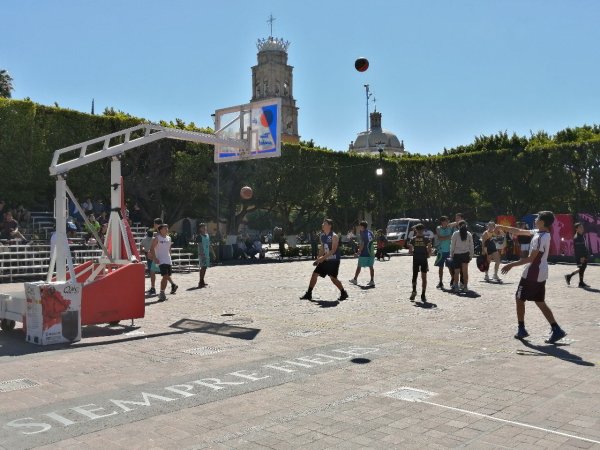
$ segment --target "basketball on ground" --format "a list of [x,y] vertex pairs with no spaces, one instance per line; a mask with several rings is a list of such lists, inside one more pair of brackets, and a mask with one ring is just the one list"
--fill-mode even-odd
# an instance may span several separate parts
[[240,193],[241,198],[245,200],[248,200],[252,198],[253,194],[252,188],[248,186],[245,186],[241,188]]
[[369,67],[369,62],[367,58],[361,57],[355,60],[355,67],[357,71],[361,72],[365,72]]

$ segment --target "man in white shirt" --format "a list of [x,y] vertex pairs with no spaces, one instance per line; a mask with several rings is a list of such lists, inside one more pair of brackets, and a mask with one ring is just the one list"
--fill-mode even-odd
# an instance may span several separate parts
[[533,235],[530,246],[529,257],[505,265],[502,269],[502,273],[506,274],[514,267],[527,264],[523,272],[516,294],[516,304],[518,323],[518,330],[514,338],[523,339],[529,336],[524,324],[525,308],[525,301],[534,301],[551,325],[551,336],[544,342],[553,344],[562,339],[567,335],[556,322],[552,312],[545,302],[545,286],[548,275],[548,265],[547,260],[550,249],[551,236],[550,232],[555,215],[549,211],[543,211],[538,214],[535,224],[536,230],[525,230],[507,226],[497,225],[496,229],[516,235]]

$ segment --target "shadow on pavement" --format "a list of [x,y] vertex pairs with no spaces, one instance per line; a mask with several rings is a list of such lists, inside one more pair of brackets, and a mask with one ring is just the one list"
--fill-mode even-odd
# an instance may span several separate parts
[[122,325],[118,327],[112,326],[91,325],[82,327],[82,338],[117,337],[114,339],[90,342],[80,341],[70,344],[57,344],[45,346],[34,345],[25,341],[23,329],[0,333],[0,356],[18,356],[59,350],[92,347],[142,340],[165,336],[182,334],[191,332],[211,334],[246,340],[253,340],[261,330],[219,323],[206,322],[189,319],[182,319],[169,326],[177,330],[149,334],[139,331],[139,327]]
[[314,300],[310,300],[310,302],[318,304],[321,308],[327,308],[336,307],[338,306],[340,302],[336,300],[334,301]]
[[424,302],[426,303],[420,302],[415,302],[414,301],[413,306],[425,309],[432,309],[437,308],[437,304],[429,302]]
[[376,287],[374,286],[362,285],[358,285],[356,286],[363,290],[368,290],[373,289]]
[[532,352],[526,352],[520,351],[520,354],[531,356],[550,356],[579,365],[588,366],[595,366],[595,364],[584,360],[579,356],[572,353],[563,348],[561,348],[569,344],[560,344],[562,343],[553,344],[537,345],[525,340],[521,340],[521,343],[525,346],[536,351]]
[[366,358],[354,358],[349,361],[356,364],[366,364],[371,362],[371,360]]
[[588,292],[599,293],[600,293],[600,289],[598,289],[590,287],[583,287],[585,288],[580,288]]

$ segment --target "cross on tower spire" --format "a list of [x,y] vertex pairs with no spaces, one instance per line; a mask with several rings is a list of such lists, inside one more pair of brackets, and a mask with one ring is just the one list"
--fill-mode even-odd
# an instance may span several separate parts
[[267,21],[270,25],[270,37],[274,36],[273,35],[273,23],[276,19],[274,18],[272,14],[270,14],[269,19]]

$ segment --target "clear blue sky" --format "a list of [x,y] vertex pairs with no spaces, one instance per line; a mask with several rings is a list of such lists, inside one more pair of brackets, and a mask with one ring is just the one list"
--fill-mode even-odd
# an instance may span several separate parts
[[[365,82],[371,85],[384,128],[395,132],[410,152],[433,153],[473,141],[474,136],[506,130],[527,135],[541,129],[552,133],[569,126],[600,123],[600,0],[304,0],[300,1],[108,0],[2,0],[1,13],[0,65],[14,77],[13,99],[30,97],[33,101],[88,112],[94,97],[98,113],[108,106],[154,121],[179,119],[210,127],[213,110],[248,102],[251,97],[251,66],[256,64],[256,39],[269,36],[268,15],[274,14],[274,36],[290,40],[289,64],[294,66],[294,93],[299,109],[299,131],[302,138],[336,150],[346,150],[350,141],[365,128]],[[368,72],[358,74],[352,65],[359,55],[371,60]]]

